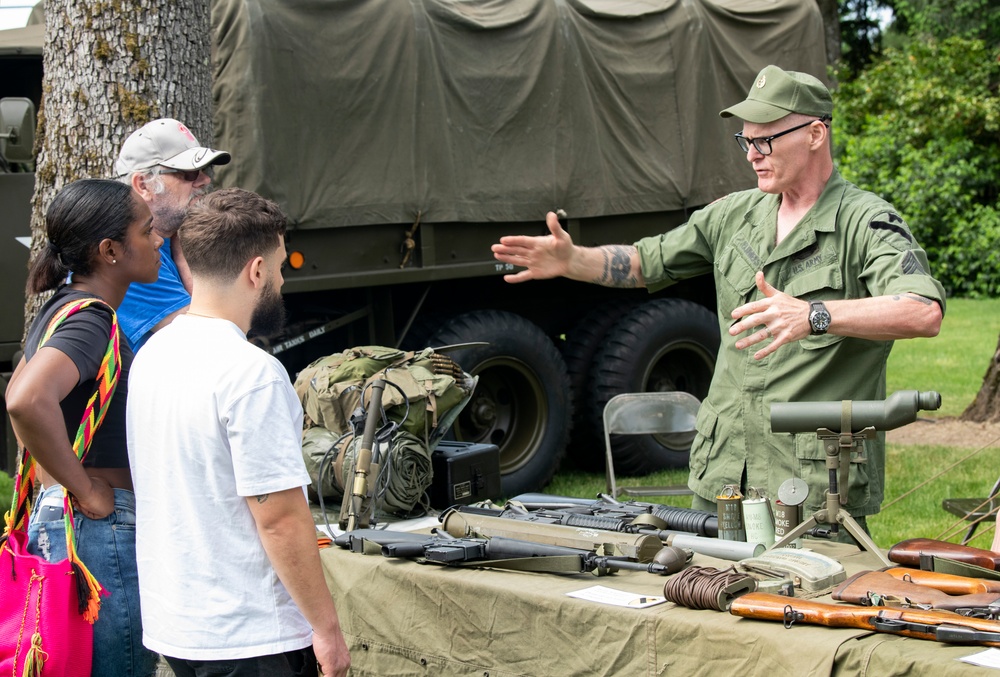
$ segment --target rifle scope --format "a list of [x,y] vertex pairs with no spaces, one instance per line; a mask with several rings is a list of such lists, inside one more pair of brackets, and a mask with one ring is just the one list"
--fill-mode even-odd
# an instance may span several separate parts
[[[896,428],[914,421],[918,410],[937,410],[941,404],[941,395],[934,391],[920,392],[913,390],[900,390],[883,400],[869,401],[846,401],[849,406],[851,434],[870,427],[883,431]],[[815,432],[821,428],[840,433],[846,403],[835,401],[831,402],[792,402],[772,404],[770,411],[771,431],[775,433],[796,433]]]

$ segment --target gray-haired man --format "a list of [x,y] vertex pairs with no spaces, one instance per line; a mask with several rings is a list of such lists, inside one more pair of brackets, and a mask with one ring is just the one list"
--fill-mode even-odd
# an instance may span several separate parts
[[211,183],[211,166],[228,164],[231,158],[230,153],[201,146],[196,138],[184,124],[174,119],[162,118],[150,122],[131,134],[124,143],[115,164],[116,175],[131,186],[146,202],[153,216],[153,228],[165,240],[161,249],[162,263],[158,281],[150,284],[132,284],[118,311],[119,320],[133,350],[137,351],[153,333],[167,324],[190,305],[190,278],[182,253],[177,246],[171,247],[172,238],[183,220],[189,204],[206,194]]

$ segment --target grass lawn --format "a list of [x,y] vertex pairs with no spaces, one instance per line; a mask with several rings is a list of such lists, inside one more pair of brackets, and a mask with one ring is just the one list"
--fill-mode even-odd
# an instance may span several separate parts
[[942,407],[934,416],[959,416],[973,400],[979,389],[997,345],[1000,332],[1000,299],[979,300],[953,299],[947,302],[947,309],[940,334],[936,337],[897,341],[890,356],[887,375],[887,389],[889,393],[902,389],[934,390],[942,394]]
[[[984,450],[900,500],[901,496],[950,465],[970,455],[975,449],[940,446],[906,446],[889,444],[887,452],[887,489],[882,513],[867,520],[875,542],[885,548],[907,538],[923,537],[959,541],[965,532],[964,525],[942,508],[942,499],[954,497],[978,497],[986,495],[1000,473],[1000,448]],[[889,360],[887,380],[888,394],[900,390],[936,390],[942,395],[942,408],[935,412],[920,412],[922,417],[958,416],[972,402],[980,387],[1000,335],[1000,300],[953,299],[949,301],[941,332],[936,338],[897,341]],[[558,474],[545,491],[552,494],[591,497],[605,490],[604,474],[567,470]],[[639,478],[629,478],[618,484],[670,485],[685,484],[687,470],[673,470]],[[970,545],[989,548],[992,537],[992,524],[983,524]],[[682,507],[690,507],[690,497],[653,497],[640,499]]]

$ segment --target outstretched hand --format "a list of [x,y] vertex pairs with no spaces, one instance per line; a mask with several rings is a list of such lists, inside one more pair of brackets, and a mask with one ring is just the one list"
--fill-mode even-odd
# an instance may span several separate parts
[[755,278],[756,285],[765,298],[742,305],[732,311],[731,315],[736,321],[729,329],[730,336],[736,336],[746,331],[754,330],[750,335],[738,340],[735,345],[740,350],[771,340],[753,355],[755,359],[761,359],[774,352],[782,345],[805,338],[810,332],[808,317],[809,306],[808,302],[795,298],[776,289],[764,279],[763,272],[757,271]]
[[505,275],[505,281],[512,283],[553,278],[567,275],[574,249],[571,237],[562,227],[555,212],[547,212],[545,221],[551,235],[535,236],[503,236],[498,244],[492,245],[491,249],[496,260],[525,268],[519,272]]

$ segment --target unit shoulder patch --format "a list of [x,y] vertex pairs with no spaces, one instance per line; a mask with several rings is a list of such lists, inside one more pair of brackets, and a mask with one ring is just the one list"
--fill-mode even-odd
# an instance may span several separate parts
[[874,231],[885,241],[902,250],[909,249],[913,246],[914,239],[905,221],[897,213],[890,211],[886,211],[873,216],[867,226]]

